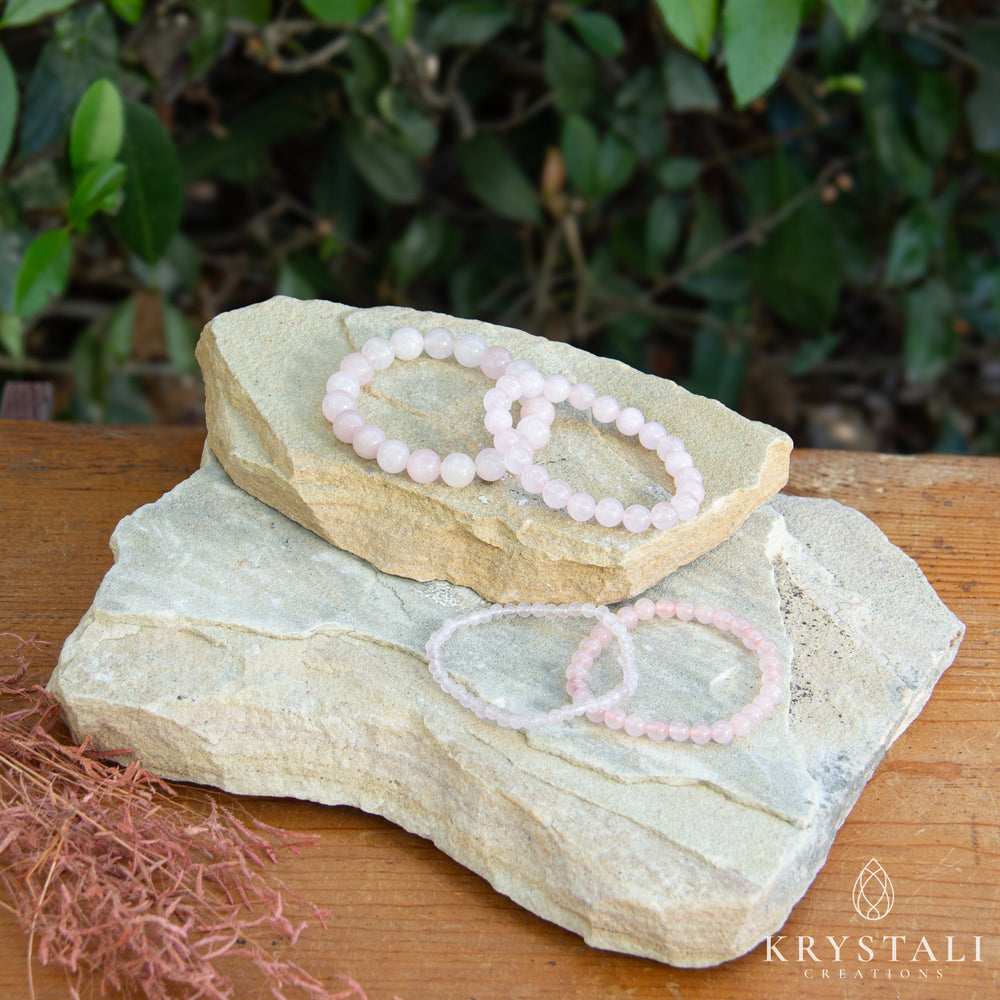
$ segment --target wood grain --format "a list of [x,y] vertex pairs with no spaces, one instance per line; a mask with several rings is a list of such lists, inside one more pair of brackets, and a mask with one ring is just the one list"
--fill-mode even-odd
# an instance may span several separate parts
[[[839,833],[825,866],[788,921],[769,961],[765,944],[741,959],[710,970],[683,970],[588,948],[581,939],[519,908],[421,839],[360,811],[285,800],[246,799],[243,805],[265,822],[319,834],[317,845],[283,861],[275,873],[294,891],[334,911],[328,929],[312,928],[295,947],[295,961],[334,984],[336,972],[355,976],[372,1000],[542,998],[693,998],[994,997],[998,994],[1000,892],[998,783],[995,744],[1000,728],[1000,560],[997,555],[1000,460],[931,456],[912,458],[832,452],[795,452],[788,492],[833,499],[862,511],[918,562],[940,595],[969,628],[958,658],[942,679],[924,711],[892,748]],[[197,467],[204,435],[195,431],[76,426],[0,421],[0,629],[52,642],[51,654],[36,663],[43,678],[55,663],[58,647],[85,611],[112,559],[107,540],[118,519],[180,482]],[[893,880],[896,898],[891,915],[869,924],[856,915],[850,898],[854,880],[871,857],[877,859]],[[0,906],[0,997],[28,999],[24,935]],[[34,967],[36,997],[66,998],[68,990],[60,972]],[[239,981],[239,997],[265,996],[259,983]],[[867,960],[861,936],[871,935],[874,959]],[[839,963],[827,936],[843,943]]]

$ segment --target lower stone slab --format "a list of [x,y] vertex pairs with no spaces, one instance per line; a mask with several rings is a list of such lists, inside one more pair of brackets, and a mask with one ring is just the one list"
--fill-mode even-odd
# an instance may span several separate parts
[[[49,688],[64,706],[76,736],[90,735],[101,749],[129,746],[151,771],[240,793],[293,797],[360,807],[424,836],[517,902],[602,947],[696,968],[741,956],[779,929],[825,860],[835,833],[890,744],[918,714],[958,648],[965,628],[939,600],[917,566],[861,514],[834,502],[779,496],[750,516],[733,537],[646,592],[726,605],[775,637],[792,670],[783,704],[750,735],[729,745],[655,744],[581,720],[527,735],[478,720],[440,690],[428,674],[423,644],[443,620],[486,605],[470,589],[393,577],[334,547],[235,487],[209,453],[204,467],[165,496],[122,521],[111,538],[116,560],[86,615],[65,645]],[[757,690],[755,657],[710,627],[674,621],[647,623],[635,631],[641,685],[627,707],[644,715],[710,721],[743,706]],[[589,622],[513,619],[459,633],[446,648],[446,663],[468,687],[517,711],[540,711],[566,702],[564,668]],[[594,689],[616,683],[610,657],[593,675]]]

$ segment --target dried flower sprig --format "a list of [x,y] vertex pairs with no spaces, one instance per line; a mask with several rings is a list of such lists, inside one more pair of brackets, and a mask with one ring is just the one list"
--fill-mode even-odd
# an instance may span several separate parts
[[32,997],[31,956],[36,953],[41,963],[61,965],[68,973],[74,998],[89,980],[98,982],[102,995],[109,989],[152,998],[228,998],[234,996],[233,982],[216,964],[234,959],[251,963],[263,976],[275,998],[283,998],[290,988],[317,1000],[365,999],[363,989],[350,977],[339,977],[345,990],[331,994],[317,978],[256,942],[255,937],[278,933],[294,945],[310,918],[322,923],[325,912],[288,897],[262,876],[262,865],[311,838],[298,838],[248,817],[245,821],[207,796],[204,805],[180,803],[172,786],[145,771],[137,762],[121,767],[111,759],[128,752],[99,753],[86,741],[76,746],[55,737],[60,708],[43,688],[25,684],[29,652],[39,645],[3,633],[18,644],[0,659],[17,665],[9,675],[0,677],[0,890],[28,935],[28,978]]

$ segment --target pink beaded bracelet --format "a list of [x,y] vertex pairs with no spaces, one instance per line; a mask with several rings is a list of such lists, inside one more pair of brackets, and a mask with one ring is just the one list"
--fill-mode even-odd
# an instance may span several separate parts
[[[628,630],[607,607],[577,602],[561,605],[523,602],[519,604],[495,605],[457,618],[448,620],[427,640],[426,649],[431,675],[444,691],[480,718],[510,729],[535,729],[562,723],[591,711],[609,711],[635,692],[638,680],[635,664],[634,645]],[[518,714],[484,700],[450,677],[442,662],[442,647],[456,632],[500,619],[513,617],[556,618],[579,617],[599,619],[600,624],[595,628],[606,638],[605,647],[613,638],[618,640],[622,682],[606,694],[596,698],[588,689],[587,695],[574,695],[571,703],[545,713]]]
[[[668,723],[661,719],[647,720],[639,714],[627,714],[617,706],[606,709],[596,708],[585,713],[589,720],[636,737],[646,736],[655,742],[662,742],[669,738],[677,742],[691,741],[700,745],[709,743],[728,744],[736,737],[745,736],[771,713],[784,696],[784,683],[778,645],[745,618],[735,616],[731,611],[708,604],[662,598],[655,602],[642,597],[634,605],[620,608],[615,616],[618,623],[630,631],[643,621],[672,618],[709,624],[740,639],[746,648],[757,654],[761,674],[759,693],[751,702],[728,719],[721,719],[711,724],[691,724],[681,717]],[[588,684],[589,672],[596,658],[607,645],[604,633],[595,634],[594,630],[581,642],[567,669],[567,691],[573,699],[580,697],[589,701],[593,696]]]
[[431,358],[443,360],[453,356],[458,363],[467,368],[479,368],[491,382],[502,376],[514,359],[508,350],[500,346],[490,347],[476,334],[468,334],[456,340],[447,328],[434,328],[423,335],[413,327],[405,326],[394,331],[389,338],[372,337],[363,344],[360,351],[347,354],[334,374],[328,380],[321,409],[338,440],[351,446],[359,457],[375,461],[384,472],[405,473],[416,483],[429,484],[440,478],[449,486],[459,488],[470,485],[475,475],[488,482],[499,480],[507,471],[502,454],[495,448],[483,448],[475,458],[461,452],[450,453],[443,459],[431,448],[420,448],[412,451],[403,441],[388,438],[381,428],[367,421],[356,407],[361,387],[369,383],[375,372],[386,369],[396,360],[414,360],[424,352]]
[[[494,436],[494,446],[502,456],[507,471],[519,476],[526,493],[540,494],[544,503],[552,509],[565,509],[574,520],[585,523],[593,518],[604,527],[622,526],[637,534],[651,527],[666,530],[697,515],[705,495],[702,476],[680,439],[670,434],[661,423],[646,420],[637,407],[622,407],[614,397],[598,394],[589,383],[572,383],[561,374],[544,377],[527,361],[513,361],[484,397],[485,426]],[[636,436],[641,446],[656,453],[676,485],[674,498],[649,508],[639,503],[626,507],[613,496],[596,501],[588,492],[575,492],[565,480],[551,478],[544,467],[534,463],[534,452],[548,442],[555,413],[555,404],[567,400],[576,410],[590,410],[596,422],[613,423],[624,436]],[[514,402],[521,400],[520,419],[515,429],[510,411]]]

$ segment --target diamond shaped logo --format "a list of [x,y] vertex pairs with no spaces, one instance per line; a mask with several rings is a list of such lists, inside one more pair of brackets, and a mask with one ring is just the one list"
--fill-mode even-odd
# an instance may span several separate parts
[[855,910],[863,919],[871,921],[881,920],[891,911],[894,901],[894,891],[890,878],[881,865],[873,858],[865,866],[856,879],[853,890],[852,899]]

